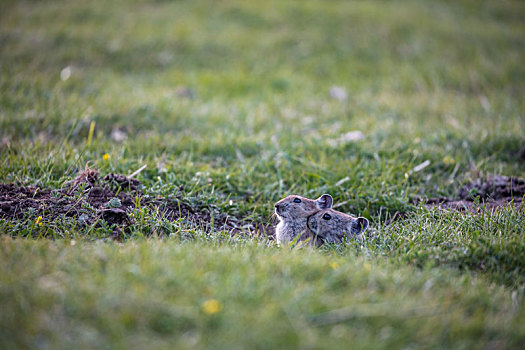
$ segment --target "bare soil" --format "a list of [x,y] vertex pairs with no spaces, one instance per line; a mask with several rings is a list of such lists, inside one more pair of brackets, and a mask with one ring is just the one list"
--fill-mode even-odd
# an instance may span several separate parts
[[457,192],[457,197],[442,197],[427,199],[424,205],[430,208],[435,207],[448,210],[465,210],[474,212],[479,211],[483,207],[488,210],[495,210],[502,207],[511,206],[519,208],[523,208],[522,202],[525,196],[525,180],[520,178],[515,178],[498,175],[492,175],[479,178],[461,187]]
[[[413,201],[413,204],[419,205],[423,203],[427,209],[438,208],[444,210],[467,211],[475,213],[479,212],[483,209],[492,211],[511,206],[525,211],[525,180],[520,178],[514,178],[498,175],[481,177],[460,187],[455,196],[424,199],[420,197]],[[389,225],[397,221],[406,219],[409,217],[406,212],[395,212],[393,216],[385,221],[385,225]]]
[[252,234],[273,236],[274,232],[272,227],[263,223],[252,222],[222,213],[213,213],[208,209],[197,210],[186,203],[180,198],[176,196],[168,198],[161,197],[153,198],[144,195],[142,191],[142,185],[138,180],[119,174],[109,174],[100,180],[98,171],[91,169],[87,169],[61,189],[43,189],[32,186],[22,186],[14,184],[0,184],[0,219],[6,219],[12,221],[24,220],[28,217],[42,216],[51,221],[62,216],[75,218],[81,225],[88,225],[99,224],[104,221],[113,226],[113,238],[121,239],[129,226],[133,224],[130,215],[135,208],[140,197],[140,205],[152,209],[157,208],[163,217],[171,221],[182,218],[189,223],[207,231],[214,229],[224,230],[233,234]]

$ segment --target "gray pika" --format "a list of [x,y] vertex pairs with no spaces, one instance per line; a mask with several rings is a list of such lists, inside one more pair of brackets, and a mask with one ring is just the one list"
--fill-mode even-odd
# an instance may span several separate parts
[[323,194],[322,196],[315,200],[296,195],[290,195],[275,203],[275,212],[280,221],[276,228],[276,239],[279,244],[292,242],[296,237],[297,235],[301,235],[300,240],[303,241],[313,236],[307,228],[307,218],[311,215],[320,210],[330,208],[332,207],[333,201],[332,197],[328,194]]
[[324,243],[341,243],[346,235],[350,238],[356,238],[361,239],[361,235],[367,228],[369,223],[367,219],[363,217],[353,217],[347,214],[331,209],[325,209],[312,214],[312,215],[307,218],[307,226],[310,231],[321,239]]

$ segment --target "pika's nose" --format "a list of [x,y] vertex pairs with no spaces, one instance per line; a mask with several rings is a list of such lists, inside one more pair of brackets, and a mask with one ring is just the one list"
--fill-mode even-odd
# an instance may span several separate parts
[[280,205],[279,204],[275,204],[274,206],[276,210],[277,208],[277,211],[280,207]]

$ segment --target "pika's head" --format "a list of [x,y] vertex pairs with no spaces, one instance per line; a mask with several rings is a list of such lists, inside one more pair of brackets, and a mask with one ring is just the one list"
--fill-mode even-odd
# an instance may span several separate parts
[[327,243],[341,243],[345,235],[351,238],[360,236],[368,227],[368,220],[363,217],[358,217],[356,218],[341,212],[331,209],[325,209],[312,214],[307,218],[307,227],[315,234]]
[[287,221],[306,220],[307,217],[320,210],[331,208],[333,201],[332,197],[328,194],[323,194],[322,196],[315,200],[296,195],[290,195],[279,201],[274,205],[276,213],[280,220]]

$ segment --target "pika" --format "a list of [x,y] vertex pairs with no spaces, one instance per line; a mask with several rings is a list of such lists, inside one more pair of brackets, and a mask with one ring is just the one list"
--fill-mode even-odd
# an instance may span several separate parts
[[326,209],[314,213],[307,218],[307,227],[313,234],[320,238],[323,243],[341,243],[346,235],[350,238],[356,238],[361,239],[361,235],[367,228],[369,223],[367,219],[363,217],[353,217],[347,214],[331,209]]
[[275,203],[275,212],[280,221],[276,228],[276,239],[279,244],[292,242],[297,235],[301,235],[300,240],[303,241],[312,236],[310,231],[307,228],[307,218],[319,210],[331,208],[333,203],[333,198],[328,194],[324,194],[316,200],[310,199],[296,195],[290,195]]

